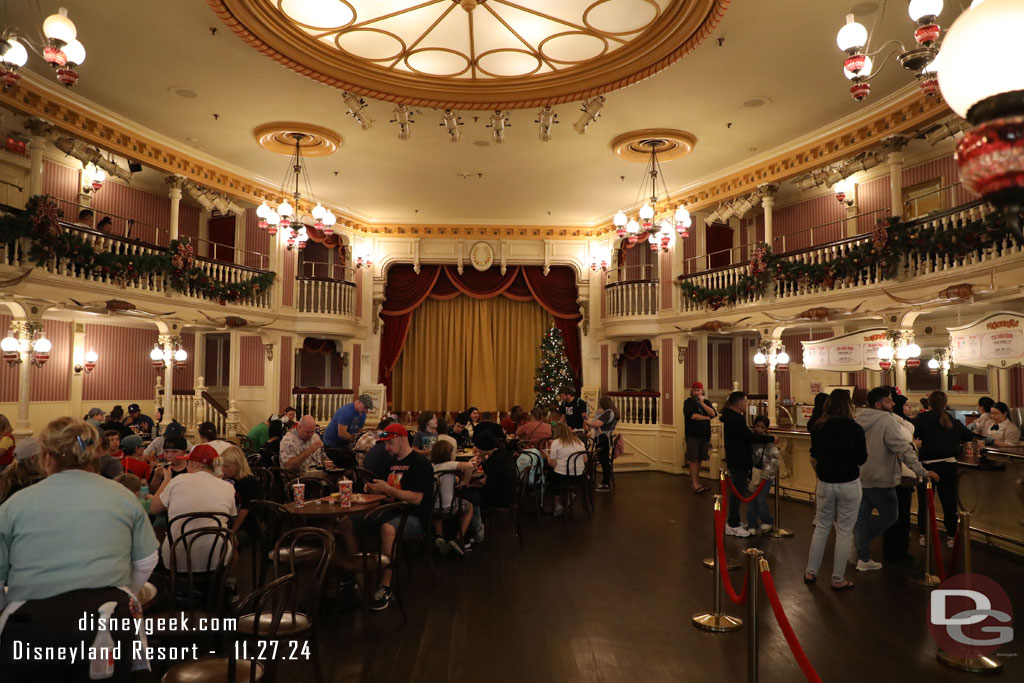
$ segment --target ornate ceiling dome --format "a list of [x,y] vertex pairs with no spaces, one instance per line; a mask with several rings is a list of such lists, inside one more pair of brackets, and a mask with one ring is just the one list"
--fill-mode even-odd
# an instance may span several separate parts
[[386,101],[434,108],[495,109],[523,108],[575,101],[630,85],[665,68],[696,47],[716,26],[732,0],[393,0],[207,0],[213,9],[245,42],[297,72],[340,89]]

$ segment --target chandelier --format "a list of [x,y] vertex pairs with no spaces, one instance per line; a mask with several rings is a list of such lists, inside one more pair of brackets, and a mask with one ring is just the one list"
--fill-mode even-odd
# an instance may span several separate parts
[[[305,133],[290,133],[295,142],[295,149],[291,158],[290,167],[286,173],[279,192],[284,197],[289,174],[294,174],[294,190],[291,195],[295,205],[289,203],[286,198],[273,210],[265,201],[255,210],[259,219],[258,226],[272,236],[276,235],[279,227],[286,237],[288,249],[304,249],[309,237],[307,226],[298,219],[297,214],[301,198],[300,181],[304,181],[308,198],[314,197],[306,168],[302,165],[301,142],[311,137]],[[310,213],[313,219],[312,228],[321,236],[326,235],[336,223],[336,216],[318,201]]]
[[649,140],[644,143],[650,147],[650,158],[647,163],[634,206],[645,196],[649,197],[638,211],[635,218],[630,217],[623,209],[616,213],[613,222],[618,237],[627,237],[629,244],[635,244],[640,240],[646,238],[652,251],[662,250],[667,251],[672,242],[674,229],[680,238],[689,238],[689,227],[693,224],[689,213],[682,205],[675,209],[674,213],[670,210],[657,212],[659,194],[658,190],[659,178],[663,197],[668,198],[668,192],[657,156],[659,140]]
[[[848,55],[843,63],[844,76],[851,81],[850,94],[857,101],[863,101],[870,93],[870,80],[881,71],[888,59],[895,54],[900,65],[915,74],[922,91],[927,97],[935,97],[939,92],[937,59],[941,28],[936,22],[943,9],[943,0],[910,0],[908,8],[909,17],[916,25],[914,36],[917,47],[908,48],[898,40],[885,41],[876,51],[870,51],[870,42],[874,33],[874,26],[870,34],[864,26],[856,21],[853,14],[846,15],[846,24],[839,30],[836,40],[838,47]],[[876,70],[874,60],[882,51],[894,44],[899,48],[885,54]],[[884,15],[888,1],[885,1],[876,20],[875,27]]]
[[28,47],[41,54],[55,71],[57,80],[70,89],[80,77],[76,70],[84,62],[86,54],[84,46],[77,39],[77,30],[74,24],[67,16],[68,12],[66,8],[60,7],[58,13],[47,16],[42,25],[42,33],[45,40],[41,50],[26,39],[20,37],[16,30],[5,27],[0,34],[0,81],[5,91],[19,83],[21,76],[16,71],[28,62]]

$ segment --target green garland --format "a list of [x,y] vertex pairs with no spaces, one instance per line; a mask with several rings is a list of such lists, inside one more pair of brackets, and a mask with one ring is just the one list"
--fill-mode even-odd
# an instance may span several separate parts
[[29,257],[34,264],[41,267],[56,257],[70,261],[77,272],[87,275],[97,274],[124,286],[151,275],[166,274],[171,287],[183,294],[211,298],[222,304],[251,300],[267,290],[274,283],[275,273],[263,273],[237,283],[226,283],[215,280],[195,264],[194,250],[188,239],[172,240],[169,246],[160,253],[128,255],[99,249],[78,232],[66,229],[60,222],[61,214],[54,203],[46,194],[31,197],[23,212],[0,215],[0,239],[9,244],[24,238],[31,239]]
[[949,229],[926,228],[914,223],[904,223],[896,216],[879,222],[870,239],[855,245],[843,256],[818,264],[805,263],[774,254],[765,244],[758,248],[745,274],[733,285],[721,288],[709,288],[698,285],[686,276],[678,276],[677,282],[683,297],[714,310],[734,304],[743,299],[762,297],[773,282],[833,288],[837,282],[851,282],[867,269],[876,268],[880,277],[893,278],[905,256],[915,255],[924,260],[939,256],[960,259],[1012,234],[1001,217],[991,214],[984,219],[961,223]]

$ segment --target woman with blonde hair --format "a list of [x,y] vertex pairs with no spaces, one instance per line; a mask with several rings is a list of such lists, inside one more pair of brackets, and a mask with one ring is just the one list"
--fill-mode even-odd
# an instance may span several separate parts
[[237,532],[244,527],[247,533],[257,531],[254,524],[244,524],[247,520],[251,501],[262,498],[259,481],[253,474],[243,451],[237,446],[232,445],[224,450],[218,459],[219,463],[215,463],[215,471],[220,470],[221,478],[232,483],[235,489],[235,502],[238,513],[232,524],[232,530]]
[[14,461],[15,440],[13,436],[13,428],[8,418],[0,413],[0,473]]
[[563,506],[559,492],[561,488],[583,474],[586,466],[586,454],[572,459],[573,455],[585,450],[584,444],[565,422],[558,422],[554,425],[553,438],[547,460],[553,470],[552,481],[555,492],[554,497],[554,515],[557,516],[563,513]]
[[[33,646],[79,648],[82,642],[91,643],[98,632],[94,624],[81,631],[78,624],[83,614],[95,614],[102,604],[114,603],[113,619],[130,619],[139,609],[134,595],[142,588],[157,562],[157,542],[148,518],[134,496],[124,486],[88,471],[95,464],[100,436],[95,427],[79,419],[64,417],[49,423],[39,436],[42,463],[49,476],[29,489],[14,494],[0,508],[0,621],[6,623],[0,635],[0,657],[5,663],[5,678],[12,680],[39,679],[87,680],[90,662],[76,660],[12,661],[13,642],[31,642]],[[116,680],[128,680],[133,658],[129,656],[114,662]],[[132,652],[133,632],[110,633],[125,651]]]

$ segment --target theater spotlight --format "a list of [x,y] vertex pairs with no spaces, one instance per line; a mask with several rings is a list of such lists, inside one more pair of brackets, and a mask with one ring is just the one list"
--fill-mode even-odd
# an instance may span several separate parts
[[349,92],[343,92],[343,98],[348,110],[348,114],[352,116],[359,124],[363,130],[367,130],[373,125],[373,119],[368,116],[364,111],[368,105],[363,99]]
[[504,141],[505,129],[510,123],[505,112],[501,110],[495,110],[491,116],[488,127],[492,129],[492,136],[493,140],[496,144],[500,144]]
[[449,109],[445,109],[442,115],[442,121],[440,125],[446,128],[450,141],[454,143],[458,142],[461,138],[460,126],[462,125],[461,118],[456,111]]
[[539,139],[545,142],[550,141],[552,137],[552,129],[553,125],[558,123],[557,115],[550,106],[546,106],[539,111],[538,117],[534,122],[539,124]]
[[411,118],[412,112],[407,105],[399,104],[394,109],[395,118],[390,120],[391,123],[397,123],[399,131],[398,136],[399,140],[409,140],[411,132],[411,126],[414,122]]
[[606,99],[602,96],[598,96],[588,100],[584,101],[581,106],[581,114],[577,120],[573,125],[574,129],[581,135],[585,133],[589,125],[597,119]]

